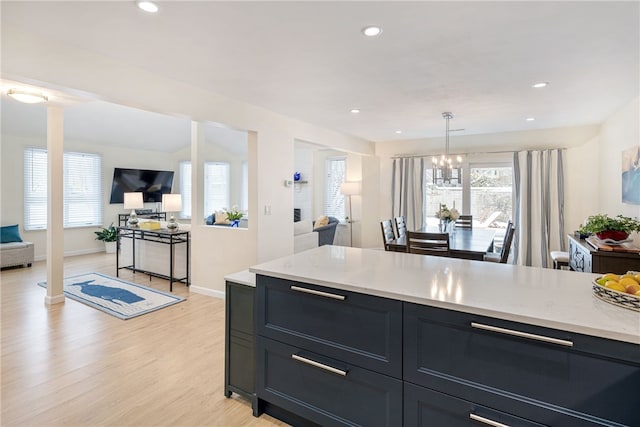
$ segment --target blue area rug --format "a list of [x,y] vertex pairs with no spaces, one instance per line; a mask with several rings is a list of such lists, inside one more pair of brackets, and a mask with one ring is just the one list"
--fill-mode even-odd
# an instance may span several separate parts
[[[88,305],[122,319],[128,319],[138,316],[184,301],[185,298],[177,296],[99,273],[91,273],[65,278],[63,282],[65,296]],[[39,286],[46,287],[46,282],[38,282]]]

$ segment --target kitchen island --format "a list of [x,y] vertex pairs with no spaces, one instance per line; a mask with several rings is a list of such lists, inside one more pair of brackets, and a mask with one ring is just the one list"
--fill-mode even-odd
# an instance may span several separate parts
[[608,304],[592,296],[591,281],[598,275],[335,246],[325,246],[251,267],[256,276],[256,325],[257,335],[256,370],[257,415],[263,410],[296,425],[435,425],[603,425],[640,425],[640,313]]

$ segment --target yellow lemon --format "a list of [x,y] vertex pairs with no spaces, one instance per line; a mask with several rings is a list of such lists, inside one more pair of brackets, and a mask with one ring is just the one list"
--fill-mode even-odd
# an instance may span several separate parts
[[640,272],[638,275],[637,273],[634,277],[639,284],[640,282]]
[[618,282],[620,279],[620,277],[616,274],[612,273],[608,273],[603,276],[604,279],[611,280]]
[[610,280],[605,285],[607,288],[622,292],[626,292],[626,291],[625,287],[618,282]]
[[609,279],[601,278],[599,279],[597,279],[596,282],[597,283],[602,286],[606,286],[605,285],[608,280]]
[[619,283],[625,287],[629,285],[638,285],[638,282],[635,281],[635,279],[628,277],[624,277],[619,280]]
[[637,283],[638,283],[638,281],[634,275],[629,274],[625,274],[625,275],[620,276],[620,281],[622,281],[624,279],[630,279]]

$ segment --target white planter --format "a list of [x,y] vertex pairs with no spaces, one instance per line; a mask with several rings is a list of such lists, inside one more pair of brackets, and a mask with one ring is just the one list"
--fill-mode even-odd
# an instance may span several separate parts
[[114,253],[116,252],[117,242],[104,242],[105,244],[105,252],[108,253]]

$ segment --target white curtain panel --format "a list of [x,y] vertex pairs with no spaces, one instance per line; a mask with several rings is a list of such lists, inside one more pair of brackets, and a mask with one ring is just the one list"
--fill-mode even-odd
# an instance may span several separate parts
[[409,230],[419,230],[425,222],[424,201],[424,184],[425,162],[424,158],[420,157],[414,158],[397,158],[393,160],[392,177],[392,187],[391,191],[392,199],[392,217],[405,216],[407,228]]
[[514,259],[516,264],[521,265],[543,267],[550,267],[552,263],[550,256],[550,251],[559,250],[565,251],[566,245],[564,229],[564,189],[563,166],[563,149],[558,149],[535,151],[523,151],[514,153],[514,176],[516,191],[516,210],[515,219],[516,233],[514,245]]

